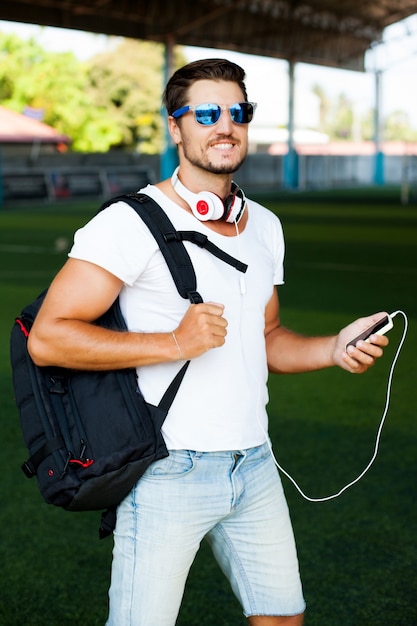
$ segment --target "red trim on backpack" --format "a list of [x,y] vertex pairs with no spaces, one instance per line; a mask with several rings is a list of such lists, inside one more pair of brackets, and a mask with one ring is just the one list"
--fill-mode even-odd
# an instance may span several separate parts
[[79,465],[84,468],[87,468],[91,466],[94,462],[94,460],[87,459],[84,461],[82,461],[78,459],[72,459],[68,462],[71,464],[75,464]]
[[25,336],[26,337],[30,336],[29,335],[29,332],[22,322],[19,318],[16,318],[15,322],[18,324],[21,330]]

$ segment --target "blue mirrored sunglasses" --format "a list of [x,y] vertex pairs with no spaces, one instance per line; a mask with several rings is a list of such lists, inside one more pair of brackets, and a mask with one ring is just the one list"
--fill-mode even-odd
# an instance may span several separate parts
[[177,119],[189,111],[193,111],[196,122],[204,126],[210,126],[216,124],[219,120],[223,111],[228,110],[231,118],[234,123],[241,124],[247,124],[252,121],[257,104],[253,102],[236,103],[226,106],[210,103],[195,105],[187,105],[180,108],[173,112],[171,116]]

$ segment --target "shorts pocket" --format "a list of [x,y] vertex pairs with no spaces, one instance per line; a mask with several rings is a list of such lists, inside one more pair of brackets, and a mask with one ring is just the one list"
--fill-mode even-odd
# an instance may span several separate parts
[[195,463],[197,459],[197,453],[186,450],[173,450],[169,452],[169,456],[154,463],[149,467],[144,477],[156,479],[155,478],[173,479],[177,477],[182,476],[192,471],[195,466]]

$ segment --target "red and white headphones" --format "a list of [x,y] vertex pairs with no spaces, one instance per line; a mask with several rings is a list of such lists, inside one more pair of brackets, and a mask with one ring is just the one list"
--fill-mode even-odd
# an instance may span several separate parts
[[231,193],[224,202],[220,197],[213,193],[204,191],[196,194],[187,189],[181,182],[178,177],[179,166],[174,172],[171,178],[171,182],[177,194],[188,203],[195,217],[202,221],[215,220],[221,219],[229,223],[238,223],[242,217],[246,206],[246,199],[242,190],[232,181],[232,186]]

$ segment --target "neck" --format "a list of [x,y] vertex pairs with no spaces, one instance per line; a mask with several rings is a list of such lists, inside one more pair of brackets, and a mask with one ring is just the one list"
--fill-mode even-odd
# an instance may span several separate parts
[[176,170],[178,179],[187,189],[194,193],[199,193],[203,191],[209,191],[224,199],[231,193],[232,181],[232,174],[219,174],[208,172],[199,168],[188,168],[181,164]]

